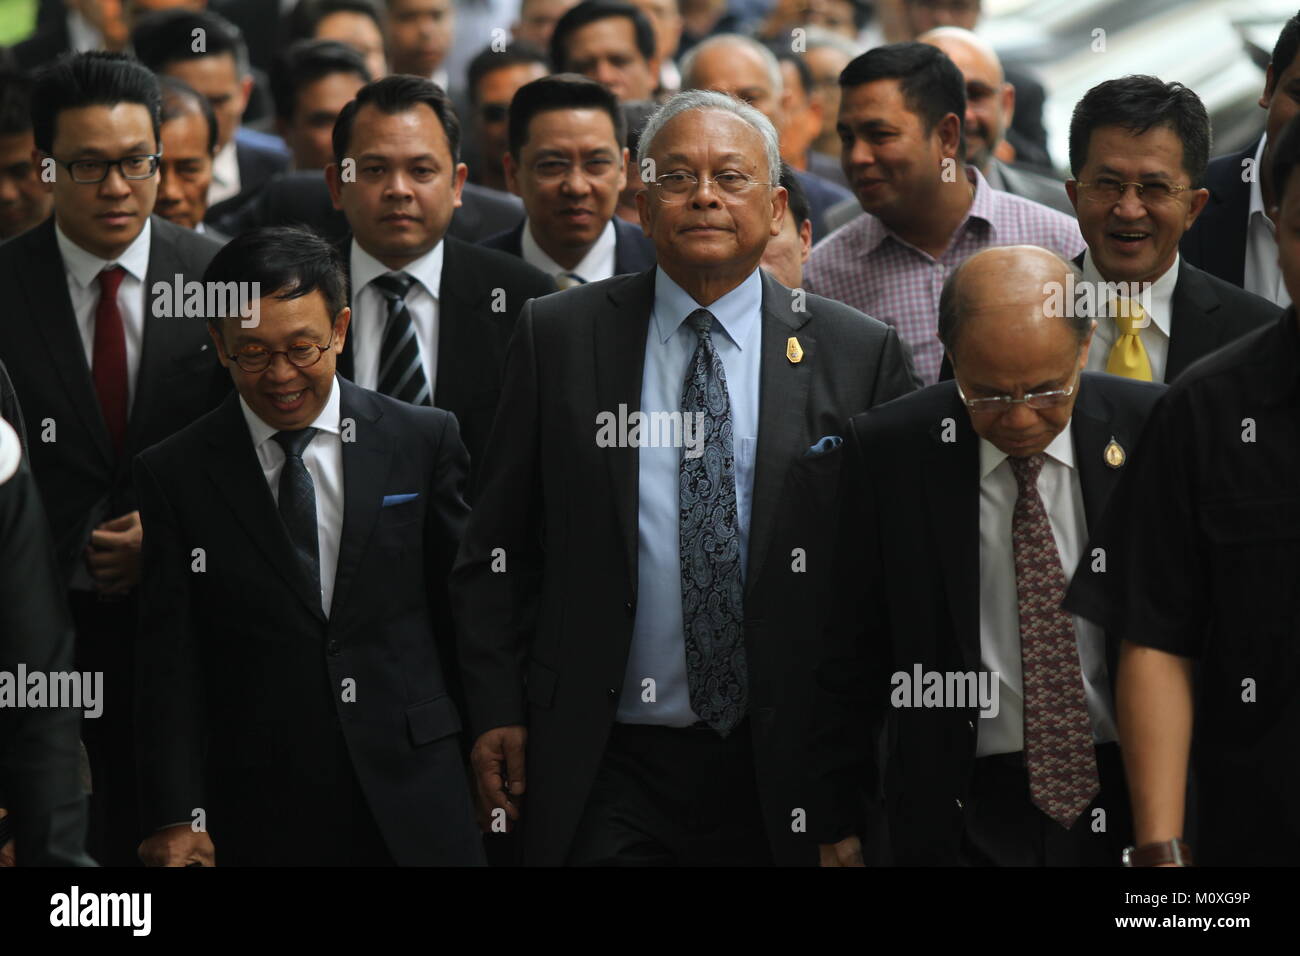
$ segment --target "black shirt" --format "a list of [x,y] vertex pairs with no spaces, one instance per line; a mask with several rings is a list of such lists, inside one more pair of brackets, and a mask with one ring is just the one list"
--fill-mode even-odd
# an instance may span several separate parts
[[[1132,642],[1198,661],[1193,759],[1199,797],[1200,832],[1192,838],[1200,862],[1214,864],[1294,864],[1300,857],[1300,694],[1300,328],[1293,308],[1277,321],[1246,335],[1188,368],[1156,406],[1068,593],[1064,606]],[[1097,546],[1105,549],[1105,572],[1093,571]]]

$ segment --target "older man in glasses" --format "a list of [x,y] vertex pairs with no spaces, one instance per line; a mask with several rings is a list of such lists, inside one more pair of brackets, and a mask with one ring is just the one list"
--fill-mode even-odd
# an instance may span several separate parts
[[1084,371],[1094,344],[1093,320],[1073,307],[1071,267],[1038,246],[1014,246],[980,251],[953,273],[942,291],[938,330],[956,377],[852,419],[848,427],[836,571],[839,606],[818,657],[818,737],[809,744],[823,783],[809,823],[828,866],[881,857],[882,817],[895,862],[906,865],[1117,865],[1131,827],[1116,736],[1113,695],[1115,647],[1098,628],[1059,610],[1064,591],[1162,386]]
[[812,863],[817,855],[804,833],[807,790],[801,785],[799,741],[807,638],[816,631],[830,546],[843,423],[849,415],[912,390],[914,377],[896,332],[846,306],[784,287],[758,267],[766,245],[782,228],[786,204],[775,128],[758,110],[717,92],[693,91],[677,95],[650,119],[640,139],[638,165],[648,187],[636,196],[643,229],[655,244],[657,268],[582,285],[526,304],[511,347],[497,419],[484,460],[480,493],[453,581],[482,809],[525,822],[521,833],[525,863],[602,865]]

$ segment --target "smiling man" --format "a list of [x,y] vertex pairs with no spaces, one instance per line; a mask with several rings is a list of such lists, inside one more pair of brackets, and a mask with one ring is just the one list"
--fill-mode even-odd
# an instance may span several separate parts
[[486,247],[507,251],[552,276],[561,288],[649,268],[654,265],[654,247],[639,229],[613,216],[628,173],[623,114],[613,94],[602,85],[573,73],[542,78],[520,88],[511,104],[509,150],[503,166],[511,191],[521,196],[527,215],[517,228],[483,241]]
[[95,790],[91,803],[91,853],[104,863],[132,864],[137,833],[131,741],[131,677],[142,530],[129,466],[134,455],[194,420],[217,402],[226,389],[200,322],[153,314],[154,285],[196,280],[219,246],[213,241],[152,215],[158,188],[160,94],[157,79],[140,64],[121,55],[83,54],[60,60],[38,76],[31,101],[38,160],[53,160],[53,217],[0,247],[0,278],[7,292],[7,318],[0,326],[0,359],[9,369],[23,406],[33,463],[50,520],[77,631],[78,668],[105,672],[105,715],[84,725]]
[[[1142,380],[1172,382],[1189,364],[1251,330],[1276,319],[1281,309],[1179,259],[1179,241],[1207,203],[1208,191],[1203,187],[1210,137],[1209,121],[1201,100],[1187,86],[1138,75],[1104,82],[1088,91],[1074,109],[1070,130],[1070,161],[1074,176],[1065,184],[1088,248],[1078,260],[1083,282],[1091,287],[1098,320],[1097,340],[1087,367]],[[1125,283],[1118,296],[1106,283]]]
[[[440,409],[415,407],[357,387],[335,373],[351,323],[343,272],[333,247],[307,230],[275,227],[243,235],[224,247],[203,276],[206,283],[243,283],[257,296],[255,324],[236,313],[209,317],[210,340],[236,391],[217,409],[137,459],[136,471],[147,538],[141,625],[141,767],[143,818],[152,831],[139,850],[148,865],[471,865],[483,862],[459,743],[460,717],[449,691],[455,676],[446,580],[468,509],[463,498],[468,462],[453,416]],[[204,550],[204,574],[193,574],[194,548]],[[195,807],[204,808],[204,828],[192,827]]]
[[579,73],[605,85],[622,102],[651,99],[659,83],[659,62],[656,52],[656,37],[650,20],[636,7],[618,0],[583,0],[560,18],[552,35],[550,48],[552,65],[554,71]]
[[[582,285],[526,304],[511,346],[498,419],[488,446],[477,505],[455,568],[454,591],[482,817],[497,809],[522,822],[523,860],[532,865],[811,864],[814,847],[791,829],[792,814],[804,804],[797,729],[804,716],[804,635],[815,633],[839,470],[839,432],[848,415],[911,390],[914,379],[895,332],[843,305],[787,289],[758,267],[765,248],[782,229],[786,204],[776,130],[760,112],[721,93],[694,90],[676,95],[650,119],[639,141],[638,167],[655,173],[637,199],[643,228],[655,243],[657,268]],[[683,425],[649,437],[630,431],[611,445],[596,424],[633,413]]]

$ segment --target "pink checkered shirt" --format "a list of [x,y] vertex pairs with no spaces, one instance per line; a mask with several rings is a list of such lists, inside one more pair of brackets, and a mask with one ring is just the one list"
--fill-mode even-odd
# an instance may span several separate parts
[[1070,261],[1084,250],[1085,244],[1075,220],[1059,211],[1012,194],[993,189],[975,167],[967,166],[967,172],[976,189],[971,208],[942,256],[938,260],[897,237],[873,214],[860,215],[821,241],[813,250],[804,274],[807,291],[838,300],[894,327],[913,350],[915,369],[927,385],[938,379],[944,349],[936,336],[941,289],[949,273],[972,254],[989,247],[1024,244],[1042,246]]

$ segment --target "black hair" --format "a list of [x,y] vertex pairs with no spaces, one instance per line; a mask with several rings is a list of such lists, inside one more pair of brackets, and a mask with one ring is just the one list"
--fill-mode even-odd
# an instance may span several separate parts
[[165,125],[169,121],[183,116],[192,112],[200,114],[205,120],[208,130],[208,153],[215,154],[219,128],[215,113],[209,100],[184,82],[174,77],[164,76],[159,78],[161,93],[161,111],[160,122]]
[[[198,12],[180,9],[155,12],[143,18],[131,32],[131,42],[137,58],[154,73],[161,73],[168,65],[210,56],[229,55],[235,60],[238,77],[246,76],[250,70],[247,46],[238,27],[218,14],[210,11]],[[202,44],[196,43],[196,38],[202,38]]]
[[447,137],[453,162],[458,162],[461,130],[459,121],[445,92],[430,80],[412,75],[396,74],[373,81],[360,89],[355,98],[343,107],[335,123],[332,136],[335,163],[342,163],[349,146],[356,115],[362,107],[370,105],[387,115],[396,115],[413,109],[422,104],[429,107],[439,119]]
[[884,79],[898,79],[902,96],[909,110],[921,117],[928,134],[947,114],[954,114],[963,122],[966,106],[965,81],[963,75],[950,58],[941,50],[928,44],[908,42],[880,46],[863,53],[851,61],[840,74],[839,83],[842,88],[854,87]]
[[[262,297],[272,296],[284,300],[295,299],[319,290],[324,298],[331,322],[348,303],[343,267],[338,251],[331,243],[308,229],[297,226],[277,226],[260,228],[240,234],[221,248],[210,262],[203,275],[203,283],[210,288],[216,283],[258,284]],[[229,316],[209,315],[208,322],[219,329],[222,318],[235,317],[238,313],[233,311]],[[228,296],[232,306],[237,308],[240,297]]]
[[1271,172],[1275,202],[1280,207],[1292,172],[1300,163],[1300,119],[1293,117],[1283,128],[1276,143],[1271,146],[1272,160]]
[[652,100],[636,100],[624,102],[620,104],[624,119],[624,125],[626,132],[626,144],[634,162],[639,146],[639,139],[650,118],[659,109],[659,104]]
[[793,216],[797,228],[801,228],[804,222],[809,221],[811,214],[809,200],[793,168],[787,163],[783,161],[781,165],[781,173],[779,185],[786,188],[788,195],[788,208]]
[[372,77],[361,54],[345,44],[334,40],[303,39],[295,42],[275,58],[270,74],[270,87],[277,117],[286,121],[291,120],[296,110],[298,95],[303,88],[325,77],[338,73],[350,73],[360,78],[363,83],[370,83]]
[[1203,185],[1209,156],[1211,137],[1210,121],[1203,103],[1193,90],[1177,82],[1166,83],[1153,76],[1131,75],[1105,81],[1087,91],[1074,109],[1069,129],[1069,158],[1072,174],[1077,177],[1087,162],[1091,135],[1098,127],[1117,126],[1135,134],[1142,134],[1157,126],[1170,127],[1183,145],[1182,165],[1196,189]]
[[796,54],[782,46],[775,46],[770,48],[776,57],[779,63],[791,63],[797,72],[805,97],[812,97],[815,87],[815,78],[809,66],[802,55]]
[[511,101],[508,122],[508,141],[510,155],[517,161],[522,148],[527,142],[529,126],[533,118],[540,113],[562,109],[591,109],[602,110],[610,117],[617,143],[620,149],[626,145],[626,123],[616,97],[603,85],[586,77],[575,74],[553,74],[530,82],[519,88]]
[[556,73],[568,71],[566,43],[571,35],[591,23],[613,17],[621,17],[630,20],[634,27],[636,45],[643,58],[648,62],[653,59],[656,49],[656,40],[653,27],[649,19],[639,8],[619,0],[584,0],[564,13],[555,26],[550,45],[551,67]]
[[1300,49],[1300,12],[1285,23],[1273,48],[1270,60],[1274,85],[1278,82],[1282,73],[1291,65]]
[[159,140],[161,94],[157,77],[139,62],[121,53],[89,52],[66,54],[37,72],[31,94],[31,115],[35,146],[48,154],[52,153],[57,117],[61,111],[90,106],[114,106],[121,103],[134,103],[144,106],[150,115],[156,144]]
[[0,75],[0,135],[10,136],[29,132],[32,128],[31,105],[32,83],[27,76],[16,70],[1,70]]
[[498,70],[521,65],[537,64],[549,71],[550,67],[546,54],[530,44],[522,42],[515,42],[506,46],[503,50],[497,51],[490,45],[477,54],[469,63],[467,71],[467,88],[471,103],[477,105],[479,101],[478,85],[484,77]]
[[321,22],[329,16],[338,13],[355,13],[369,17],[383,33],[384,28],[383,15],[377,6],[370,0],[300,0],[285,20],[288,34],[293,40],[314,38]]

